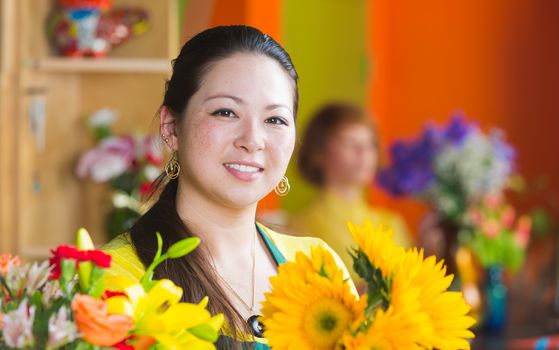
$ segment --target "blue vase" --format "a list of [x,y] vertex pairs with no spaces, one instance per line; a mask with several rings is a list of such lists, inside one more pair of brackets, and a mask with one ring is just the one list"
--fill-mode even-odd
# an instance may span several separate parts
[[505,327],[507,312],[507,301],[508,291],[504,281],[504,269],[500,264],[487,268],[487,279],[485,289],[485,310],[484,329],[490,334],[498,335],[502,333]]

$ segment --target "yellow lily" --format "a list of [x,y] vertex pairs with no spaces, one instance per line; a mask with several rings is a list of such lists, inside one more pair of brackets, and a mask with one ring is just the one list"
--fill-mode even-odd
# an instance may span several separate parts
[[120,313],[133,316],[135,326],[133,334],[153,337],[165,349],[181,349],[186,348],[198,350],[215,349],[213,344],[223,323],[223,318],[221,314],[213,317],[206,309],[208,299],[204,298],[199,304],[181,303],[182,289],[174,284],[171,280],[165,279],[159,280],[147,293],[138,282],[124,277],[113,277],[106,281],[109,289],[122,291],[127,296],[116,296],[106,299],[109,313]]

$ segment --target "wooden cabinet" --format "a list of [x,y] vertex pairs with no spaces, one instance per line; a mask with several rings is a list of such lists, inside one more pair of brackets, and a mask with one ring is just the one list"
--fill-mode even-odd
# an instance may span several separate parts
[[[78,156],[94,143],[84,122],[87,115],[102,107],[118,110],[119,118],[115,125],[115,132],[157,132],[156,113],[163,96],[164,82],[171,70],[170,59],[177,55],[179,42],[177,0],[114,0],[114,6],[139,6],[147,9],[150,15],[150,30],[142,36],[132,39],[111,51],[106,59],[73,59],[56,56],[48,43],[45,32],[45,22],[53,3],[48,0],[0,0],[0,251],[12,251],[27,259],[44,258],[49,249],[60,243],[71,243],[76,229],[85,226],[99,244],[104,241],[103,223],[106,211],[109,207],[106,186],[79,181],[73,173]],[[33,110],[44,102],[45,108],[44,138],[32,119]]]

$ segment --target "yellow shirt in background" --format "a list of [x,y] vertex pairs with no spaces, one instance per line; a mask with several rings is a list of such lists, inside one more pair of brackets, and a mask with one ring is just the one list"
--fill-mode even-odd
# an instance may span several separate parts
[[408,247],[412,244],[405,220],[397,213],[384,209],[371,207],[364,198],[351,203],[330,191],[323,191],[307,206],[300,210],[290,218],[288,225],[290,233],[297,235],[317,237],[326,242],[341,258],[345,265],[349,268],[352,279],[357,283],[360,278],[352,271],[353,262],[347,248],[356,246],[347,227],[348,220],[356,225],[363,225],[366,220],[370,220],[375,226],[379,224],[392,228],[394,232],[394,238],[397,244]]

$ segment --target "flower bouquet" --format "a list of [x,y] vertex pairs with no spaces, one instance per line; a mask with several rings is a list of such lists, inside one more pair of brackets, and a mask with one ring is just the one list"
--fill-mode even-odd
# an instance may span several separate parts
[[95,250],[90,238],[85,229],[79,229],[76,247],[62,245],[51,251],[53,255],[50,261],[21,265],[19,259],[7,255],[1,256],[0,293],[0,349],[66,349],[89,350],[104,348],[127,349],[212,349],[223,321],[223,315],[211,316],[206,309],[207,298],[198,304],[180,302],[183,290],[168,279],[153,280],[153,272],[156,266],[166,260],[183,256],[197,247],[200,242],[199,238],[188,238],[174,244],[163,254],[161,237],[157,234],[159,246],[156,256],[143,277],[139,282],[120,277],[115,277],[107,273],[112,257],[99,250]]
[[467,219],[470,225],[471,235],[464,235],[465,244],[470,247],[480,263],[484,268],[488,268],[498,265],[508,269],[513,273],[522,267],[524,262],[526,248],[530,238],[531,233],[532,221],[528,215],[522,215],[518,219],[514,207],[504,202],[502,196],[489,196],[479,205],[475,206],[468,211]]
[[523,266],[527,247],[531,235],[532,221],[529,216],[523,215],[517,218],[515,208],[503,201],[503,196],[489,196],[479,204],[472,206],[466,216],[466,226],[459,237],[464,248],[469,250],[477,262],[483,269],[485,276],[484,281],[472,281],[479,282],[483,297],[483,322],[484,330],[490,333],[498,334],[502,332],[506,324],[507,314],[507,305],[508,293],[505,272],[515,273]]
[[376,228],[368,221],[363,228],[348,224],[357,246],[352,252],[355,271],[367,282],[368,290],[360,299],[354,293],[330,252],[320,247],[312,249],[310,257],[298,252],[296,260],[280,266],[277,276],[271,278],[271,290],[266,296],[262,311],[265,330],[264,334],[273,349],[349,349],[470,349],[469,340],[475,336],[469,329],[476,321],[468,315],[470,310],[461,293],[448,291],[453,275],[447,275],[444,263],[433,256],[425,258],[421,250],[413,249],[405,250],[394,243],[391,229]]
[[110,182],[112,202],[113,207],[108,215],[106,223],[106,229],[111,239],[121,233],[128,231],[135,221],[142,214],[141,201],[152,191],[152,184],[162,171],[164,156],[162,151],[153,135],[129,135],[117,136],[113,134],[112,126],[116,118],[115,112],[107,109],[101,109],[93,114],[88,121],[89,126],[95,136],[97,145],[80,156],[76,170],[77,176],[82,179],[88,178],[98,183]]
[[455,221],[460,221],[471,203],[479,200],[487,195],[501,192],[507,183],[514,169],[515,150],[504,139],[503,132],[496,128],[485,134],[475,123],[467,122],[462,114],[455,114],[444,128],[427,124],[420,136],[414,140],[396,142],[391,147],[390,153],[393,164],[380,170],[377,180],[380,186],[395,196],[414,196],[429,203],[434,209],[445,217]]

